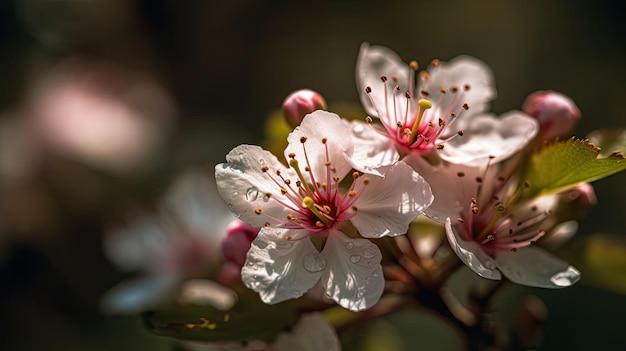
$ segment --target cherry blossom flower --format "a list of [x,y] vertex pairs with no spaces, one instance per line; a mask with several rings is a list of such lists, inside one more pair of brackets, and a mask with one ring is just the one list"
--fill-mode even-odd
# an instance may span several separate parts
[[[405,163],[399,162],[383,170],[385,177],[353,171],[350,158],[356,153],[346,124],[335,114],[319,110],[305,116],[300,126],[289,135],[285,155],[290,167],[284,167],[273,154],[257,146],[241,145],[233,149],[226,157],[227,162],[216,166],[216,177],[219,192],[239,218],[255,226],[263,227],[248,252],[246,263],[242,268],[242,279],[246,286],[258,292],[265,303],[274,303],[299,297],[320,281],[328,295],[343,307],[355,311],[371,307],[381,296],[384,283],[380,262],[382,253],[370,240],[349,237],[340,231],[342,225],[349,220],[364,238],[375,238],[405,234],[412,220],[424,211],[433,200],[429,185]],[[346,191],[341,191],[340,183],[346,175],[351,181]]]
[[559,194],[545,196],[522,202],[518,201],[524,186],[517,183],[514,178],[506,179],[500,175],[497,166],[482,168],[451,164],[442,164],[434,167],[420,157],[409,157],[405,160],[416,168],[431,185],[435,198],[431,207],[426,211],[426,215],[444,224],[448,240],[454,252],[467,266],[482,277],[499,280],[502,273],[510,280],[519,284],[538,287],[555,288],[570,286],[579,280],[580,272],[567,263],[534,246],[535,242],[551,230],[563,230],[553,214],[559,202]]
[[[492,73],[486,64],[472,57],[461,56],[449,62],[433,61],[427,71],[416,73],[418,66],[415,60],[407,64],[388,48],[366,44],[361,47],[357,63],[357,83],[364,108],[370,116],[378,117],[383,128],[372,125],[373,119],[369,117],[365,119],[369,126],[359,121],[352,121],[352,128],[355,140],[370,166],[375,159],[378,165],[384,165],[395,161],[402,155],[413,153],[424,155],[438,150],[442,158],[450,162],[472,165],[484,165],[492,155],[499,161],[508,157],[521,148],[537,134],[537,123],[530,117],[519,111],[512,111],[498,118],[486,112],[489,106],[489,101],[495,97]],[[415,85],[416,74],[420,81]]]
[[218,195],[212,177],[190,171],[178,178],[166,194],[157,214],[141,217],[126,226],[108,232],[104,239],[104,250],[109,259],[121,270],[130,272],[139,271],[146,274],[137,278],[122,282],[106,293],[102,301],[102,309],[108,313],[135,313],[156,307],[174,296],[184,280],[196,276],[202,276],[222,259],[220,245],[227,226],[233,217],[228,208]]

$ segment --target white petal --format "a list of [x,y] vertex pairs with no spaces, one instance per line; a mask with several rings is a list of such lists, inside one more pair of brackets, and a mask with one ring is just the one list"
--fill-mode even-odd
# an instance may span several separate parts
[[[389,103],[388,108],[393,111],[392,96],[393,90],[396,84],[398,84],[402,93],[414,90],[414,86],[410,86],[409,80],[412,74],[414,74],[408,64],[403,61],[396,53],[386,47],[378,46],[371,46],[367,43],[362,43],[357,60],[356,70],[357,86],[362,103],[366,111],[369,115],[376,116],[382,119],[386,117],[385,98],[384,84],[381,80],[381,76],[386,76],[390,79],[387,83],[387,95]],[[377,112],[364,89],[369,86],[373,90],[369,95],[374,99],[376,106],[381,110]],[[391,79],[393,76],[397,77],[398,83],[392,82]],[[402,101],[405,101],[403,94]]]
[[349,161],[355,169],[365,173],[376,174],[380,175],[376,168],[392,165],[399,159],[399,155],[396,149],[394,141],[382,135],[374,130],[374,127],[360,121],[354,120],[350,122],[346,121],[347,125],[349,126],[354,144],[354,153]]
[[[482,61],[472,57],[466,56],[460,56],[448,62],[441,62],[438,67],[433,67],[429,68],[428,92],[433,101],[439,101],[440,94],[439,89],[442,87],[449,90],[452,86],[456,86],[462,90],[465,84],[470,84],[470,90],[462,92],[462,103],[467,103],[469,106],[469,110],[462,113],[460,117],[467,121],[464,117],[468,117],[485,111],[489,108],[489,103],[496,95],[493,73],[489,67]],[[442,96],[444,105],[448,104],[449,100],[453,99],[455,94],[447,93]]]
[[[345,156],[351,157],[354,152],[354,146],[352,140],[349,136],[349,130],[344,121],[336,114],[321,110],[317,110],[305,116],[300,125],[291,132],[288,137],[289,144],[285,151],[285,157],[289,159],[288,154],[294,153],[303,173],[306,165],[306,161],[301,140],[303,136],[307,138],[305,145],[309,163],[317,182],[326,182],[327,169],[325,165],[327,157],[333,167],[337,169],[335,174],[341,178],[347,174],[353,167],[346,161]],[[321,141],[326,137],[327,141],[326,147]],[[326,151],[328,148],[328,156]]]
[[[474,180],[477,176],[481,175],[478,168],[454,164],[441,164],[437,166],[432,165],[422,157],[418,155],[408,155],[402,160],[408,164],[426,180],[430,186],[434,196],[434,200],[430,207],[424,211],[426,215],[437,222],[444,223],[447,217],[457,218],[468,205],[471,197],[476,195],[478,185]],[[457,176],[459,172],[465,175],[462,179]]]
[[566,262],[547,253],[539,248],[528,246],[514,252],[510,251],[502,251],[496,253],[496,262],[498,267],[507,278],[516,283],[535,287],[552,288],[560,288],[572,285],[580,279],[580,272]]
[[[296,179],[295,174],[280,163],[274,155],[258,146],[252,145],[240,145],[231,150],[226,157],[227,163],[218,164],[215,168],[215,175],[219,193],[234,213],[242,220],[258,227],[263,226],[268,220],[265,216],[256,214],[255,209],[260,208],[264,213],[277,218],[285,218],[290,211],[274,199],[266,197],[265,192],[271,192],[273,197],[285,202],[289,202],[280,192],[278,186],[269,177],[276,177],[275,170],[280,170],[285,178]],[[268,166],[269,170],[266,174],[260,169],[264,166]]]
[[464,263],[477,274],[485,278],[496,280],[501,279],[501,274],[496,268],[496,262],[488,255],[484,251],[477,243],[464,240],[457,234],[456,229],[452,227],[450,219],[447,217],[445,225],[446,233],[449,243],[453,250],[461,260]]
[[[409,166],[403,162],[398,162],[385,172],[385,177],[371,176],[362,176],[357,179],[355,188],[360,195],[355,204],[357,208],[356,215],[350,219],[363,237],[370,237],[395,236],[407,233],[409,224],[418,216],[433,202],[433,196],[430,187],[426,181]],[[369,178],[369,184],[363,184],[365,178]]]
[[238,297],[234,291],[217,283],[207,279],[188,279],[181,285],[178,297],[178,302],[184,305],[198,305],[211,306],[222,311],[228,311],[236,304]]
[[564,222],[560,223],[553,228],[546,237],[543,237],[541,241],[542,246],[550,248],[557,248],[563,245],[571,239],[576,233],[579,227],[578,222],[574,220]]
[[314,312],[303,315],[293,327],[290,333],[284,333],[280,334],[271,349],[275,351],[317,351],[322,350],[333,351],[337,351],[341,350],[339,339],[335,331],[324,318],[322,314],[318,312]]
[[488,115],[473,116],[464,130],[464,136],[448,141],[440,154],[442,158],[450,162],[472,166],[479,166],[484,165],[489,161],[489,157],[494,156],[490,163],[496,163],[507,158],[524,147],[536,134],[538,130],[538,124],[534,119],[518,111],[511,111],[498,118]]
[[344,308],[354,311],[359,311],[372,307],[379,300],[384,288],[384,279],[381,264],[382,254],[376,245],[365,239],[353,239],[338,231],[330,233],[323,251],[327,258],[329,266],[322,278],[322,283],[325,287],[326,293],[336,302]]
[[161,255],[168,250],[169,244],[168,235],[159,224],[157,219],[153,217],[146,217],[133,222],[130,227],[109,232],[104,238],[103,247],[108,258],[119,268],[125,271],[129,271],[149,269],[153,266],[155,258]]
[[272,304],[299,297],[311,288],[319,279],[326,268],[326,258],[324,254],[319,253],[309,239],[297,240],[285,240],[286,235],[290,235],[296,238],[302,235],[304,231],[298,231],[275,229],[265,227],[261,229],[257,237],[252,244],[241,272],[242,280],[247,287],[259,293],[261,298],[265,303]]
[[227,206],[218,193],[214,175],[203,172],[196,171],[184,173],[177,178],[165,196],[162,207],[165,214],[174,214],[179,221],[188,229],[191,234],[199,234],[205,236],[213,236],[216,240],[220,240],[224,233],[227,226],[232,220],[232,215]]
[[104,313],[111,314],[135,314],[159,307],[173,296],[180,283],[180,278],[175,276],[165,275],[153,275],[122,282],[106,292],[101,301],[101,309]]

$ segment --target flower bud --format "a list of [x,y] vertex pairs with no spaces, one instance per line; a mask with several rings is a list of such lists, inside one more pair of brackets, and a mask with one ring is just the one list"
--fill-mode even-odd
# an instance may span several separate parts
[[587,210],[596,205],[597,203],[597,198],[593,186],[589,183],[582,183],[577,186],[569,191],[568,196],[569,198],[578,209],[583,210]]
[[241,267],[245,262],[247,253],[250,248],[252,242],[258,233],[259,229],[239,220],[235,220],[230,223],[226,229],[226,234],[224,239],[222,242],[222,249],[225,259]]
[[294,128],[299,125],[305,115],[319,109],[325,110],[327,107],[325,100],[319,93],[309,89],[303,89],[292,92],[284,101],[282,107],[284,116],[289,125]]
[[529,95],[523,105],[524,112],[534,117],[539,122],[541,135],[544,140],[551,140],[557,137],[564,137],[572,130],[580,118],[580,111],[574,102],[568,97],[560,93],[552,91],[539,91]]

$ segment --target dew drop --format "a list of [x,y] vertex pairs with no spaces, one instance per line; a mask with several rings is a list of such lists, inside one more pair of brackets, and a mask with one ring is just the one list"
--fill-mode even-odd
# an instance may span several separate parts
[[375,256],[376,256],[377,252],[378,252],[375,248],[371,247],[366,247],[362,252],[363,257],[367,258],[371,258]]
[[251,187],[247,189],[245,196],[246,200],[247,200],[251,202],[256,200],[259,194],[259,192],[257,188],[255,187]]
[[357,263],[361,260],[361,256],[359,255],[352,255],[351,254],[350,259],[351,262],[356,264]]
[[358,124],[357,124],[353,126],[352,130],[355,135],[358,136],[362,135],[362,134],[364,131],[364,127],[362,125]]
[[354,248],[354,244],[351,242],[349,242],[345,244],[345,248],[348,250],[350,250]]
[[264,202],[268,202],[270,198],[271,197],[267,195],[269,194],[264,194],[263,199]]
[[309,254],[304,256],[303,262],[303,266],[305,270],[312,273],[321,271],[326,268],[326,262],[325,258],[322,254],[318,253]]

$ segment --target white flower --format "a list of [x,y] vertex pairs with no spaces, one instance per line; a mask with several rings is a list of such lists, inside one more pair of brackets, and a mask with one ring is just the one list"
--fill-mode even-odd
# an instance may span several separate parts
[[[379,118],[384,130],[358,121],[352,121],[355,143],[364,155],[370,155],[368,162],[372,163],[372,156],[377,155],[378,166],[388,164],[398,159],[398,154],[426,154],[439,149],[441,157],[449,162],[473,165],[484,165],[491,155],[498,160],[506,158],[525,145],[537,132],[537,123],[530,117],[520,112],[512,112],[498,119],[486,113],[490,100],[495,97],[492,73],[486,64],[472,57],[462,56],[448,62],[433,61],[427,72],[420,72],[418,85],[414,81],[418,63],[406,64],[392,51],[384,47],[374,46],[364,43],[361,47],[357,63],[357,83],[363,105],[369,114]],[[355,159],[355,163],[360,163],[360,159]]]
[[[429,185],[405,163],[399,162],[383,170],[385,177],[352,172],[351,157],[356,153],[346,125],[337,115],[324,111],[316,111],[304,117],[300,126],[289,135],[285,156],[291,167],[284,167],[274,155],[257,146],[243,145],[236,147],[226,156],[227,162],[216,166],[216,176],[219,192],[239,218],[255,226],[263,227],[253,242],[242,270],[242,281],[250,288],[258,292],[265,303],[274,303],[301,296],[320,280],[328,295],[343,307],[356,311],[370,307],[380,298],[384,283],[380,264],[381,254],[376,245],[365,239],[350,238],[340,231],[340,226],[349,219],[364,238],[375,238],[405,234],[412,220],[424,211],[433,200]],[[349,173],[353,181],[345,192],[340,192],[340,182]]]
[[177,179],[171,189],[167,192],[157,215],[146,216],[138,219],[126,227],[111,231],[104,237],[104,252],[114,264],[123,271],[142,271],[147,275],[128,281],[124,281],[105,294],[102,302],[102,309],[108,313],[138,313],[158,306],[173,296],[185,279],[206,273],[207,269],[218,262],[221,258],[220,244],[226,228],[233,217],[228,208],[218,195],[211,177],[201,173],[189,172]]
[[499,280],[502,274],[515,283],[531,286],[549,288],[565,287],[576,283],[580,277],[580,272],[565,262],[532,245],[550,230],[561,230],[552,214],[558,204],[558,195],[546,196],[522,203],[518,201],[521,190],[516,181],[499,176],[497,165],[484,169],[451,164],[434,167],[419,157],[409,157],[405,160],[414,166],[431,185],[435,198],[433,205],[425,212],[428,216],[444,224],[448,240],[455,253],[467,266],[482,277]]

